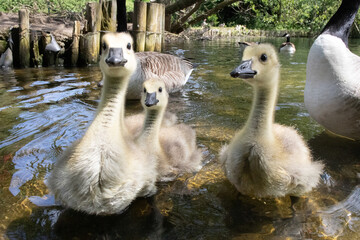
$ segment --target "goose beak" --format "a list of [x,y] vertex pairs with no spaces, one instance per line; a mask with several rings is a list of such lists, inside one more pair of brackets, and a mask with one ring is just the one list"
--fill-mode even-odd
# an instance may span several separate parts
[[241,78],[245,79],[252,78],[257,74],[257,72],[251,68],[252,62],[251,60],[248,60],[244,61],[229,74],[234,78]]
[[147,93],[146,95],[145,104],[148,108],[149,107],[156,105],[159,101],[156,97],[156,92],[152,92],[154,93]]
[[110,66],[114,66],[114,67],[118,66],[122,66],[123,68],[127,62],[123,55],[123,51],[122,48],[111,48],[110,47],[108,56],[105,60],[106,63]]

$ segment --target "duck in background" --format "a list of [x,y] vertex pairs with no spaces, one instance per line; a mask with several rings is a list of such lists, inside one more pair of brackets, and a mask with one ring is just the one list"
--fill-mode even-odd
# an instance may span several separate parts
[[254,197],[279,197],[290,195],[292,208],[298,197],[307,193],[318,185],[324,165],[320,162],[314,162],[307,144],[294,128],[274,123],[274,113],[277,100],[279,84],[280,66],[275,48],[269,44],[261,44],[247,47],[244,51],[242,63],[230,73],[233,78],[241,78],[253,87],[254,95],[251,112],[244,127],[236,133],[230,144],[223,147],[220,152],[220,159],[223,165],[225,173],[230,182],[235,186],[240,193]]
[[309,52],[306,69],[306,80],[304,96],[305,106],[311,117],[328,130],[338,135],[357,140],[360,140],[360,57],[352,53],[348,47],[348,39],[352,25],[360,5],[360,0],[343,0],[337,11],[331,18],[313,44]]
[[282,52],[287,52],[292,54],[295,53],[296,49],[295,45],[291,42],[290,41],[290,35],[287,33],[286,33],[281,37],[286,37],[286,42],[282,43],[279,48],[279,51]]

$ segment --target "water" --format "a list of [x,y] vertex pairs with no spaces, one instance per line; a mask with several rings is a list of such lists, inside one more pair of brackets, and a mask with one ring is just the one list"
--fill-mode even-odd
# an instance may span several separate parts
[[[204,157],[204,168],[196,174],[186,174],[171,182],[159,183],[159,191],[153,198],[136,200],[124,214],[105,217],[89,216],[56,206],[44,183],[58,155],[82,135],[93,118],[99,99],[100,89],[97,84],[102,78],[98,66],[77,69],[47,68],[2,71],[0,79],[0,232],[5,239],[48,239],[216,239],[360,239],[360,144],[332,136],[310,118],[303,104],[303,96],[307,55],[313,39],[291,39],[297,45],[297,52],[292,56],[281,54],[281,81],[279,101],[276,108],[276,122],[293,126],[307,139],[316,160],[320,159],[327,164],[320,186],[296,205],[297,210],[294,216],[289,208],[290,204],[289,198],[271,199],[256,199],[238,194],[233,186],[226,180],[218,160],[218,152],[222,145],[230,141],[235,132],[246,120],[251,106],[252,88],[239,79],[232,79],[228,73],[240,63],[242,52],[236,41],[209,41],[166,45],[166,52],[190,58],[197,66],[183,91],[172,96],[168,108],[177,114],[180,121],[192,126],[197,132],[198,146],[202,149]],[[138,101],[127,102],[127,115],[142,111]],[[350,40],[350,47],[354,53],[360,54],[360,40]],[[279,46],[283,39],[256,39],[251,41],[269,42]]]

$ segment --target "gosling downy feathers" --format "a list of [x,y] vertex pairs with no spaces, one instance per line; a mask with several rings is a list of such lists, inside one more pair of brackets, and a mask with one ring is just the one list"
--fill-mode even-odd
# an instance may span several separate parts
[[155,158],[150,158],[147,154],[147,149],[143,146],[139,146],[131,139],[127,135],[124,124],[124,109],[126,89],[131,75],[136,70],[136,58],[132,47],[133,41],[128,33],[109,33],[103,36],[102,45],[103,49],[100,61],[100,66],[104,79],[104,84],[101,95],[101,99],[97,110],[97,114],[82,138],[65,152],[56,162],[48,181],[49,188],[60,202],[67,207],[91,214],[110,214],[122,212],[137,196],[146,196],[155,193],[156,189],[155,183],[157,175]]
[[287,33],[286,33],[282,36],[285,37],[286,37],[286,42],[282,43],[279,48],[279,51],[282,52],[295,53],[296,49],[295,45],[291,42],[290,41],[290,35]]
[[236,133],[230,144],[222,148],[220,154],[220,159],[223,165],[227,177],[240,193],[256,197],[279,197],[287,195],[294,196],[299,196],[304,194],[313,188],[318,184],[323,167],[323,164],[319,162],[313,162],[310,152],[303,138],[298,134],[294,128],[281,125],[274,123],[274,113],[278,95],[279,75],[279,71],[280,67],[276,51],[270,44],[261,44],[247,47],[244,52],[242,64],[237,67],[231,74],[232,77],[241,78],[253,87],[254,91],[254,95],[251,112],[244,127]]
[[196,145],[196,134],[194,130],[185,124],[175,124],[176,119],[173,115],[165,112],[168,102],[168,94],[164,82],[158,79],[151,79],[143,82],[143,88],[141,102],[145,111],[145,118],[141,128],[134,129],[132,130],[136,136],[138,142],[149,145],[152,150],[152,154],[156,156],[159,162],[158,161],[159,180],[169,180],[173,178],[178,174],[186,172],[193,172],[198,171],[201,167],[202,154]]
[[360,0],[343,0],[338,10],[332,17],[314,42],[310,50],[307,61],[306,72],[306,82],[304,96],[305,105],[311,117],[328,130],[339,135],[358,140],[360,139],[360,57],[352,53],[347,47],[349,33],[360,4]]

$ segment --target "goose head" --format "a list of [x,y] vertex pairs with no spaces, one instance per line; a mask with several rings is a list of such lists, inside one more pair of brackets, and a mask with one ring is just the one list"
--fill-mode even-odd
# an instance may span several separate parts
[[254,86],[270,86],[274,84],[278,81],[279,68],[280,66],[275,48],[269,44],[259,44],[250,46],[245,49],[243,54],[242,63],[231,72],[230,75],[235,78],[242,78],[246,82]]
[[167,93],[165,85],[163,81],[156,79],[153,78],[148,80],[143,83],[143,91],[141,97],[141,102],[144,108],[145,109],[158,110],[165,109],[168,103],[168,93]]
[[113,77],[120,77],[129,76],[136,70],[137,63],[133,47],[133,40],[130,34],[122,32],[123,33],[108,33],[103,36],[101,45],[102,49],[102,53],[100,59],[100,67],[102,71],[106,76]]

